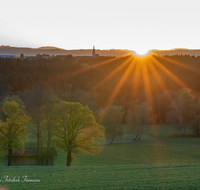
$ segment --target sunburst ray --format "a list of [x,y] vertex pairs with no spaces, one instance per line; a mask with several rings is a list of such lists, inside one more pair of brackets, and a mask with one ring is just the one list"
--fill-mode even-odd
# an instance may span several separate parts
[[[126,67],[133,58],[131,55],[129,58],[118,67],[113,71],[105,78],[93,87],[89,92],[89,94],[91,94],[95,92],[96,90],[102,86],[113,77],[125,67]],[[89,95],[86,95],[80,99],[83,100],[87,98],[88,96]]]
[[185,68],[194,72],[200,74],[200,72],[197,70],[191,67],[180,62],[167,57],[161,56],[160,58],[166,61],[169,61],[171,63],[179,66]]
[[183,88],[189,88],[188,85],[183,82],[170,71],[165,67],[153,56],[152,57],[154,62],[156,66],[157,66],[166,74],[171,78],[172,78],[174,82],[175,82]]
[[[108,102],[107,100],[106,105],[109,105],[116,96],[124,83],[125,83],[126,80],[129,76],[133,69],[134,69],[135,65],[133,62],[133,60],[132,60],[127,69],[120,80],[119,81],[115,88],[114,89],[114,90],[108,99]],[[134,58],[133,56],[132,59]]]
[[163,91],[167,91],[167,99],[170,100],[172,99],[172,96],[171,95],[167,90],[166,86],[163,81],[154,64],[153,60],[151,58],[150,62],[151,60],[151,65],[150,69],[152,73],[155,73],[153,74],[154,78],[155,78],[160,90]]
[[97,63],[98,64],[93,64],[87,67],[83,68],[80,69],[67,74],[67,75],[65,74],[57,76],[51,79],[51,81],[58,80],[56,81],[60,80],[67,79],[77,75],[85,72],[100,66],[110,63],[123,58],[124,57],[132,55],[131,53],[128,53],[122,56],[116,57],[115,57],[105,61]]

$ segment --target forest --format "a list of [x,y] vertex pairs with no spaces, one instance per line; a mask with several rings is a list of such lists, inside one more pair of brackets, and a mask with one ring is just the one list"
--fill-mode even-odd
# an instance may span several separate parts
[[[98,131],[92,135],[103,138],[103,132],[105,127],[105,135],[111,139],[110,144],[117,138],[121,138],[124,134],[129,132],[134,134],[134,140],[140,140],[143,133],[144,129],[147,124],[176,124],[177,128],[180,132],[180,137],[184,137],[186,128],[190,128],[196,136],[200,137],[200,104],[199,100],[200,90],[199,82],[200,76],[200,57],[184,55],[164,56],[154,54],[146,58],[139,58],[132,55],[118,57],[76,58],[69,54],[66,58],[36,59],[18,59],[0,58],[0,93],[1,111],[0,116],[2,121],[6,122],[6,115],[9,115],[9,108],[19,109],[24,118],[24,125],[29,124],[29,132],[34,136],[38,151],[44,146],[45,141],[47,147],[51,147],[51,128],[49,122],[62,125],[63,118],[62,113],[63,105],[74,114],[80,108],[86,115],[94,114],[95,121],[88,115],[89,121],[98,126]],[[93,154],[98,154],[99,147],[95,147],[91,150],[85,145],[85,150]],[[54,136],[58,137],[56,141],[57,147],[64,147],[61,141],[59,145],[59,132],[54,130]],[[69,166],[73,158],[71,152],[66,164]],[[51,111],[55,106],[58,113],[52,113]],[[18,102],[12,105],[8,103],[12,101]],[[29,115],[32,119],[32,124],[29,123],[30,120]],[[38,156],[38,165],[41,164]],[[76,154],[77,148],[74,153]]]
[[[50,89],[56,95],[63,100],[71,102],[79,102],[84,105],[88,105],[90,109],[94,112],[100,108],[104,108],[111,104],[122,106],[126,116],[126,112],[131,109],[140,102],[146,101],[157,116],[157,120],[153,121],[159,124],[166,123],[166,115],[169,103],[178,96],[180,89],[186,88],[191,89],[192,93],[195,97],[195,101],[197,102],[199,97],[200,87],[199,81],[200,77],[200,57],[184,55],[165,56],[153,55],[155,60],[159,62],[162,67],[155,65],[153,70],[149,69],[140,75],[134,69],[128,74],[130,75],[124,77],[124,74],[131,63],[130,56],[122,57],[110,57],[88,58],[76,59],[78,58],[69,55],[64,59],[55,58],[47,59],[8,59],[0,58],[0,102],[8,95],[18,95],[23,101],[25,94],[33,92],[35,88]],[[122,84],[114,97],[110,97],[115,90],[118,83],[122,83]],[[143,77],[143,75],[148,75],[148,78]],[[150,88],[148,93],[147,84]]]

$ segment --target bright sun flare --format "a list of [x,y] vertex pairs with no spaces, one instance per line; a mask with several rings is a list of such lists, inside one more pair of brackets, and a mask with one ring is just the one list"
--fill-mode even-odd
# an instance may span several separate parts
[[144,50],[140,49],[142,50],[133,51],[135,55],[143,57],[143,56],[147,56],[149,54],[149,50]]

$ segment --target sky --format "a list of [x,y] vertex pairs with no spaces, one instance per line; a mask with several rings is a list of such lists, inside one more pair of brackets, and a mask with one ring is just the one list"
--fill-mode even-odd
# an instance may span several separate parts
[[5,0],[0,0],[1,7],[0,16],[0,45],[6,45],[20,47],[28,47],[37,48],[43,46],[53,46],[69,50],[72,49],[92,49],[93,45],[98,49],[124,49],[133,50],[140,54],[144,53],[152,49],[165,50],[177,48],[200,49],[200,27],[199,20],[200,16],[199,5],[199,0],[192,0],[188,1],[178,0],[100,0],[58,0],[54,1],[50,0]]

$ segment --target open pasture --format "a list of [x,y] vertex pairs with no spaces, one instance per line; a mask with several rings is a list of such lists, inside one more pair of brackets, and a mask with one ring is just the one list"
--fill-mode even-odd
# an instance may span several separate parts
[[0,184],[8,186],[12,190],[30,189],[28,190],[43,189],[53,190],[58,189],[104,189],[128,189],[126,190],[135,189],[167,189],[165,190],[174,189],[190,189],[192,190],[200,188],[200,163],[184,164],[180,164],[138,164],[128,165],[106,166],[91,166],[57,167],[59,166],[51,167],[9,167],[11,168],[4,167],[0,167],[0,171],[1,181],[4,174],[12,178],[19,176],[22,181],[22,176],[26,175],[28,179],[34,180],[39,178],[40,182],[35,183],[31,182],[1,182]]
[[132,142],[128,143],[128,141],[132,139],[132,135],[125,135],[121,140],[117,140],[115,144],[103,144],[102,149],[98,156],[94,157],[90,155],[86,155],[78,156],[72,163],[72,167],[66,167],[66,162],[65,153],[58,150],[58,155],[55,159],[55,166],[51,167],[40,166],[32,167],[3,167],[3,157],[0,158],[0,180],[4,180],[3,176],[8,176],[12,179],[14,177],[18,177],[19,176],[22,181],[22,176],[27,176],[30,180],[38,179],[41,181],[36,183],[30,182],[0,182],[0,185],[7,185],[11,190],[18,189],[79,189],[200,189],[200,139],[193,136],[191,132],[187,131],[185,138],[179,138],[178,133],[173,126],[168,126],[166,125],[160,126],[153,125],[148,127],[145,134],[140,142]]
[[[191,131],[187,130],[186,137],[181,139],[177,130],[173,126],[167,125],[152,125],[147,128],[145,135],[142,137],[142,141],[138,142],[130,142],[132,140],[133,136],[129,135],[125,135],[121,140],[113,141],[118,143],[102,145],[102,150],[97,157],[89,155],[78,156],[72,163],[72,166],[90,166],[113,165],[138,164],[146,164],[179,163],[193,163],[199,162],[200,158],[200,138],[194,137]],[[55,166],[62,166],[66,164],[65,153],[58,151],[59,156],[55,158]],[[151,140],[155,138],[157,140]],[[128,144],[123,142],[129,142]]]

